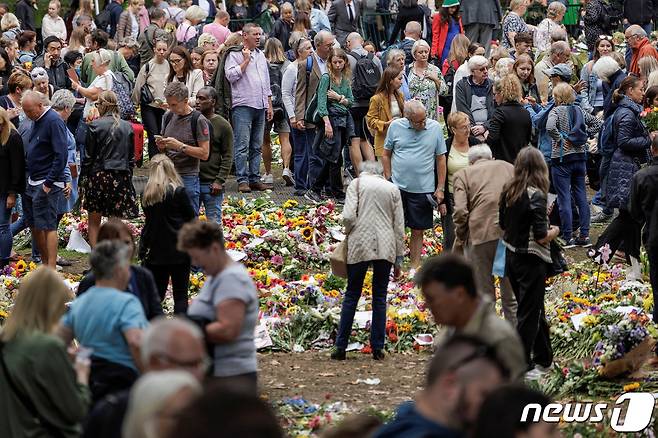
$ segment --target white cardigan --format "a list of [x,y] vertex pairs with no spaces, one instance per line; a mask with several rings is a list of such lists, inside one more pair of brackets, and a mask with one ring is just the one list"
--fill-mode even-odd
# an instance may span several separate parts
[[[353,264],[365,261],[378,260],[386,260],[394,264],[396,257],[404,255],[405,248],[404,239],[404,216],[402,203],[399,190],[395,185],[387,181],[383,177],[367,173],[361,173],[360,177],[351,182],[347,189],[345,203],[342,214],[348,240],[347,245],[347,264]],[[359,192],[357,197],[357,182],[359,187]],[[357,211],[357,198],[358,200],[358,214]]]
[[[193,108],[195,105],[196,94],[199,90],[205,86],[205,82],[203,76],[203,72],[199,69],[194,69],[188,73],[187,78],[185,84],[188,89],[189,93],[189,105]],[[178,80],[174,75],[173,81],[178,83]]]
[[284,72],[282,78],[281,90],[284,107],[289,118],[295,118],[295,105],[296,87],[298,67],[298,61],[294,61],[288,65],[288,66]]

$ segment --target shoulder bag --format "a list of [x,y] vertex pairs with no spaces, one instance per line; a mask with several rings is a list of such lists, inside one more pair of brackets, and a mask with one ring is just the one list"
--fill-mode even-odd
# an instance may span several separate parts
[[8,384],[10,389],[17,397],[23,406],[37,421],[48,433],[50,437],[59,438],[65,438],[64,433],[54,425],[47,420],[38,410],[29,396],[20,390],[16,385],[11,376],[7,367],[4,355],[4,349],[5,343],[0,343],[0,361],[2,368],[3,374]]
[[[347,259],[348,239],[347,235],[344,240],[338,244],[330,256],[330,261],[332,274],[338,277],[347,278]],[[360,187],[360,178],[356,178],[357,199],[356,216],[358,220],[358,212],[360,199],[359,195]]]
[[152,93],[148,84],[148,79],[150,75],[150,61],[145,64],[145,78],[144,83],[140,89],[140,105],[149,105],[154,101],[154,97]]

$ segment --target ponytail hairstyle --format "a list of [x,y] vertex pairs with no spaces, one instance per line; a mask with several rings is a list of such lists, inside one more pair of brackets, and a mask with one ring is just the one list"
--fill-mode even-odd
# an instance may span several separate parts
[[642,82],[640,78],[633,75],[629,75],[622,81],[618,89],[616,89],[613,93],[612,99],[613,103],[618,104],[628,92],[629,90],[638,86]]
[[114,120],[113,127],[116,128],[119,124],[120,120],[120,116],[118,104],[118,100],[116,94],[110,90],[102,91],[99,96],[95,105],[99,112],[100,117],[107,116],[111,116]]

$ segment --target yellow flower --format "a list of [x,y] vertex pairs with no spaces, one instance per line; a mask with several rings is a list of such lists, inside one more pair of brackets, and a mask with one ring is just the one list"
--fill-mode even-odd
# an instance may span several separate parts
[[567,300],[571,300],[573,298],[573,294],[570,292],[565,292],[563,295],[563,299]]
[[23,260],[19,260],[16,264],[16,270],[21,273],[22,273],[26,270],[27,266],[26,262]]
[[290,199],[289,199],[283,204],[283,208],[287,208],[285,209],[292,208],[298,206],[298,201]]
[[308,241],[312,240],[313,234],[313,229],[310,227],[306,227],[301,230],[301,234],[304,239]]
[[626,392],[633,391],[639,388],[640,387],[640,383],[638,382],[633,382],[629,384],[623,386],[623,391]]
[[200,215],[199,218],[200,221],[207,221],[207,219],[206,215]]
[[32,271],[37,269],[37,264],[31,261],[29,264],[29,270]]
[[592,315],[588,315],[583,318],[583,324],[587,326],[593,326],[597,324],[598,323],[598,319],[596,316]]

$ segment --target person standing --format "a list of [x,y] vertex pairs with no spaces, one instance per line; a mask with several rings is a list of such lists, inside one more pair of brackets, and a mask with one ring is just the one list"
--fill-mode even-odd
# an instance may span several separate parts
[[495,110],[493,90],[493,81],[488,78],[488,72],[489,62],[484,56],[474,55],[467,62],[470,75],[464,77],[455,84],[454,101],[455,110],[468,114],[471,125],[471,134],[481,140],[485,138]]
[[513,178],[504,186],[499,205],[499,223],[504,232],[503,241],[506,248],[506,257],[505,270],[513,289],[518,304],[517,315],[517,328],[524,347],[529,372],[526,376],[535,379],[548,370],[553,361],[553,356],[548,325],[545,318],[544,299],[548,267],[552,261],[549,247],[549,243],[559,235],[559,228],[548,224],[547,197],[549,186],[549,175],[547,165],[541,152],[536,148],[529,146],[521,150],[515,162]]
[[345,44],[346,37],[353,32],[357,32],[361,15],[362,3],[355,0],[334,0],[331,4],[330,8],[327,14],[330,22],[331,28],[341,46]]
[[[66,311],[66,305],[71,299],[71,291],[55,270],[41,266],[27,277],[23,278],[11,312],[2,329],[0,347],[0,360],[5,372],[0,371],[0,384],[4,390],[0,392],[0,422],[3,426],[3,433],[13,437],[26,436],[56,436],[69,437],[78,436],[89,406],[91,397],[88,385],[90,369],[89,362],[76,360],[74,366],[61,340],[56,337],[55,329],[60,318]],[[36,412],[24,404],[25,399],[30,400]],[[35,419],[39,417],[47,419],[47,423]]]
[[655,206],[658,206],[658,136],[654,136],[651,145],[652,160],[649,166],[637,172],[633,177],[629,198],[629,212],[638,225],[643,227],[642,240],[648,255],[650,278],[654,298],[653,315],[654,320],[658,320],[658,305],[654,304],[658,301],[658,210]]
[[187,87],[182,82],[171,82],[165,89],[164,94],[169,110],[163,117],[162,136],[155,141],[161,153],[166,151],[167,156],[172,160],[192,203],[196,215],[198,216],[199,208],[200,185],[199,178],[200,160],[207,160],[210,153],[210,129],[207,119],[197,111],[192,108],[189,103],[189,93]]
[[[404,237],[404,215],[399,191],[397,187],[383,178],[383,169],[380,163],[375,161],[364,161],[361,166],[359,177],[348,185],[343,217],[347,238],[347,260],[348,281],[342,306],[340,322],[335,344],[336,348],[330,357],[335,360],[346,360],[346,350],[352,329],[353,319],[362,290],[365,276],[371,263],[373,267],[372,293],[373,297],[372,314],[370,329],[370,343],[374,360],[380,360],[384,358],[385,329],[386,325],[386,298],[391,268],[395,265],[395,274],[398,278],[405,250]],[[376,240],[375,246],[370,244]]]
[[170,67],[169,83],[178,82],[184,84],[188,91],[189,105],[194,106],[196,94],[201,88],[205,86],[204,76],[202,70],[203,66],[199,65],[200,68],[195,68],[189,51],[184,47],[179,45],[171,49],[168,56]]
[[49,36],[43,40],[44,52],[33,60],[34,67],[43,67],[48,74],[49,83],[52,84],[55,90],[63,89],[72,90],[72,81],[68,75],[67,70],[72,67],[67,64],[61,57],[62,43],[58,36]]
[[375,140],[374,142],[375,156],[381,158],[384,152],[384,144],[387,132],[389,127],[394,120],[401,118],[404,106],[404,97],[400,90],[403,80],[403,71],[396,67],[388,66],[383,74],[375,94],[370,100],[369,109],[365,120],[368,128],[374,133]]
[[448,93],[448,89],[444,79],[439,68],[434,65],[429,63],[430,49],[429,45],[422,39],[414,43],[412,47],[412,56],[415,60],[410,66],[408,74],[408,81],[411,98],[420,101],[426,109],[428,118],[439,121],[439,97],[444,96]]
[[62,198],[66,180],[65,171],[68,156],[67,143],[68,136],[66,124],[58,114],[48,106],[49,102],[46,96],[33,90],[29,90],[23,93],[22,103],[23,111],[34,123],[28,138],[27,153],[27,169],[28,183],[23,201],[23,209],[26,221],[36,239],[44,264],[54,269],[56,265],[58,239],[57,234],[57,212]]
[[36,8],[36,1],[32,0],[18,0],[16,3],[16,17],[20,23],[20,26],[23,31],[29,30],[30,31],[36,31],[35,20],[34,16]]
[[89,242],[92,248],[95,246],[102,217],[134,218],[140,214],[136,201],[137,196],[132,181],[132,172],[134,165],[134,134],[130,123],[120,119],[117,97],[113,91],[103,91],[99,96],[96,105],[100,117],[89,124],[85,144],[85,155],[81,173],[82,177],[83,207],[89,214],[88,225]]
[[140,0],[131,0],[127,9],[122,12],[118,24],[115,41],[121,42],[126,38],[131,38],[135,40],[138,38],[140,31],[139,18],[140,4]]
[[16,204],[17,196],[23,193],[25,189],[25,154],[21,137],[10,122],[10,112],[1,108],[0,113],[0,268],[8,264],[12,248],[12,235],[10,228],[12,210]]
[[218,44],[224,44],[225,41],[231,33],[228,27],[230,20],[230,15],[225,11],[218,11],[216,16],[213,22],[204,26],[203,29],[203,33],[208,33],[212,35],[216,38]]
[[248,23],[243,27],[244,45],[241,52],[236,51],[228,53],[225,64],[225,71],[226,79],[231,83],[232,97],[232,124],[235,128],[234,133],[234,151],[237,183],[239,192],[247,193],[253,190],[262,191],[269,188],[260,181],[261,146],[266,120],[270,122],[273,118],[272,96],[267,61],[263,53],[259,48],[262,35],[262,29],[253,23]]
[[[472,146],[468,152],[469,166],[456,172],[453,179],[454,210],[453,215],[456,236],[455,247],[461,247],[473,266],[479,290],[493,301],[496,302],[495,283],[492,271],[502,232],[497,222],[498,205],[503,186],[512,179],[514,169],[512,164],[502,160],[493,160],[491,149],[485,144]],[[516,300],[508,278],[503,276],[500,280],[500,290],[503,314],[507,321],[516,327]]]
[[632,51],[632,57],[628,69],[629,73],[640,75],[639,60],[644,57],[651,57],[658,60],[658,52],[652,45],[647,37],[647,34],[641,26],[637,25],[630,25],[625,32],[625,39],[628,46]]
[[291,3],[286,2],[281,5],[281,17],[275,21],[271,30],[269,37],[278,39],[282,44],[284,52],[288,51],[290,47],[289,41],[293,28],[294,21],[293,17],[294,9]]
[[241,264],[233,261],[226,251],[222,228],[218,223],[196,221],[183,226],[178,236],[178,249],[188,253],[193,263],[205,272],[207,279],[198,295],[191,303],[188,314],[192,320],[203,324],[206,340],[214,347],[209,353],[213,360],[211,376],[216,383],[227,383],[240,387],[247,392],[256,394],[258,389],[256,346],[254,342],[254,331],[258,321],[259,307],[258,292],[246,268]]
[[110,38],[114,39],[123,9],[122,5],[123,5],[124,0],[110,0],[107,4],[105,10],[110,11],[110,19],[108,28],[100,30],[107,32]]
[[410,252],[411,269],[419,268],[424,230],[433,229],[433,209],[443,202],[446,173],[446,147],[441,126],[437,121],[427,118],[425,109],[419,101],[411,100],[404,104],[404,118],[395,120],[389,127],[384,146],[384,154],[382,159],[385,179],[392,178],[392,182],[400,189],[405,219],[405,225],[411,229]]
[[50,36],[55,36],[61,41],[67,41],[67,32],[65,22],[59,15],[60,9],[60,5],[59,1],[55,0],[48,3],[48,13],[42,17],[42,38],[44,40]]
[[207,219],[222,224],[222,204],[224,197],[224,185],[228,177],[232,162],[233,154],[233,130],[228,121],[214,112],[217,96],[216,91],[213,87],[207,86],[198,91],[196,104],[197,108],[207,119],[211,127],[210,152],[208,160],[201,162],[199,171],[200,187],[200,198],[199,203],[203,204]]
[[471,42],[478,42],[484,46],[486,55],[488,55],[493,34],[493,29],[500,25],[502,18],[501,6],[498,0],[461,0],[462,21],[466,35]]
[[[515,46],[515,38],[516,34],[529,31],[529,29],[523,18],[528,8],[529,2],[528,0],[511,0],[509,5],[510,11],[505,16],[502,21],[502,31],[503,35],[502,40],[502,47],[509,50],[513,49]],[[483,41],[477,41],[481,43]]]
[[184,224],[193,220],[196,216],[189,196],[171,160],[165,154],[158,154],[150,161],[149,178],[142,196],[142,204],[145,216],[145,221],[140,240],[139,257],[145,267],[152,272],[161,301],[164,301],[170,279],[171,279],[175,314],[183,314],[187,312],[190,265],[190,259],[186,254],[177,250],[175,244],[178,233]]
[[169,50],[177,43],[173,34],[164,30],[167,20],[164,9],[153,7],[149,13],[150,23],[140,34],[138,38],[139,48],[139,53],[141,66],[153,59],[156,45],[156,41],[161,40],[165,41]]
[[442,66],[444,62],[448,57],[454,38],[458,35],[464,33],[462,21],[460,14],[460,0],[444,0],[439,13],[434,14],[432,21],[432,59],[436,61],[438,66]]

